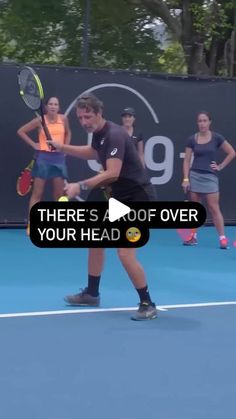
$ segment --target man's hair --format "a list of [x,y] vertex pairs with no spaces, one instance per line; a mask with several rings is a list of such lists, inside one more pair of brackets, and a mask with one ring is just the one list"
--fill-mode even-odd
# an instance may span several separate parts
[[92,111],[97,114],[98,113],[103,113],[103,102],[98,99],[95,95],[88,93],[89,94],[84,94],[84,95],[79,97],[76,104],[76,108],[82,109],[86,109],[86,111]]

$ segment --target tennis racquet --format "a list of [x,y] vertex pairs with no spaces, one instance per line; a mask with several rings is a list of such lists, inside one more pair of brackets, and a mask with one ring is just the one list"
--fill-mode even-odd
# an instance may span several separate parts
[[[106,187],[99,187],[92,190],[91,189],[86,199],[83,198],[79,195],[77,195],[73,198],[76,200],[81,202],[90,201],[95,202],[108,201],[110,197],[110,190],[109,193]],[[66,194],[65,194],[58,199],[58,201],[64,202],[69,201],[69,200]],[[64,181],[65,187],[67,184],[67,180]]]
[[30,192],[33,182],[32,174],[31,174],[33,167],[35,163],[35,158],[30,161],[30,162],[21,173],[17,180],[16,184],[16,188],[18,195],[23,196],[27,195]]
[[[43,109],[43,105],[44,93],[42,85],[38,75],[32,68],[28,66],[24,66],[19,70],[18,75],[18,83],[20,91],[20,95],[24,102],[29,108],[35,112],[36,116],[40,119],[47,141],[52,141],[52,139],[46,124]],[[51,149],[56,149],[50,145]]]

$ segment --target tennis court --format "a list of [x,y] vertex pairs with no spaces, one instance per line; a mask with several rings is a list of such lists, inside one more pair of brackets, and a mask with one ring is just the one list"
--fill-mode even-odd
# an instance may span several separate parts
[[[235,268],[236,250],[232,245],[229,250],[218,250],[217,236],[214,227],[203,227],[199,233],[199,245],[194,247],[183,247],[174,230],[152,231],[150,242],[139,251],[139,257],[146,269],[152,295],[159,308],[159,319],[146,322],[131,322],[129,318],[137,303],[137,296],[118,261],[114,250],[108,250],[105,270],[101,285],[102,301],[100,309],[77,309],[66,306],[63,300],[64,295],[76,291],[86,284],[86,249],[40,249],[33,246],[22,229],[0,229],[1,259],[0,329],[1,333],[1,409],[4,419],[23,418],[63,419],[73,417],[111,419],[154,418],[211,418],[233,417],[235,409],[235,384],[236,364],[234,352],[235,345],[236,291]],[[233,243],[236,235],[235,227],[226,227],[226,233]]]

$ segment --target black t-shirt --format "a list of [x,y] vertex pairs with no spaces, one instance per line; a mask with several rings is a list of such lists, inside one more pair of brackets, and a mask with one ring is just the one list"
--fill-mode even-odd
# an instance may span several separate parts
[[130,135],[130,138],[133,142],[136,148],[138,148],[138,142],[143,141],[143,137],[141,133],[137,131],[135,127],[134,127],[132,135]]
[[225,139],[222,135],[212,131],[211,135],[211,139],[207,143],[199,144],[197,141],[197,133],[188,138],[187,147],[191,148],[194,155],[194,159],[191,168],[191,170],[207,172],[217,175],[217,172],[213,170],[210,166],[212,162],[217,160],[217,151],[221,146],[224,143]]
[[110,121],[106,121],[105,125],[100,131],[93,134],[92,142],[91,146],[98,152],[99,160],[102,165],[104,170],[106,170],[106,160],[113,158],[119,158],[122,162],[122,166],[119,179],[111,184],[112,194],[115,198],[123,200],[127,199],[132,200],[132,196],[138,193],[139,190],[145,188],[148,184],[150,187],[150,180],[143,166],[133,141],[130,141],[130,137],[124,128]]

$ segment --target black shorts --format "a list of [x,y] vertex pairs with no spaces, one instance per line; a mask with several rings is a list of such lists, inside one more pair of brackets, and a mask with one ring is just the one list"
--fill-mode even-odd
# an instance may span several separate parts
[[157,200],[156,197],[155,191],[153,186],[150,182],[150,184],[136,186],[126,194],[115,194],[111,196],[115,198],[116,199],[125,202],[143,202],[148,201],[152,202]]

